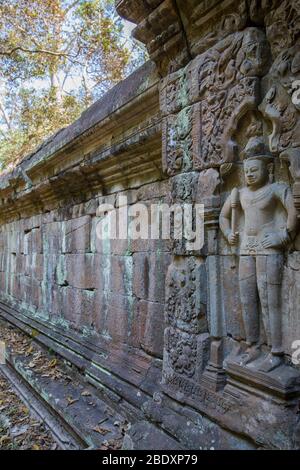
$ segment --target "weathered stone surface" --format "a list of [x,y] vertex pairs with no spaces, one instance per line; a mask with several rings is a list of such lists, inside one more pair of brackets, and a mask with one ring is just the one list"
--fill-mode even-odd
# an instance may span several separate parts
[[[66,318],[77,330],[77,328],[86,326],[95,329],[99,326],[96,322],[97,315],[96,314],[96,292],[84,289],[79,289],[71,287],[60,288],[60,290],[56,293],[60,298],[62,303],[61,307],[61,312],[64,312]],[[57,305],[54,305],[54,313],[56,309]]]
[[[53,136],[12,171],[0,178],[0,313],[18,326],[35,332],[43,342],[84,372],[86,378],[135,422],[127,436],[127,448],[147,448],[146,439],[138,439],[137,433],[145,432],[153,446],[159,444],[165,448],[262,448],[293,449],[300,447],[298,409],[300,390],[297,342],[300,337],[299,307],[300,265],[299,215],[300,211],[299,7],[296,1],[210,0],[121,0],[116,3],[119,12],[137,25],[133,35],[146,45],[152,60],[110,91],[70,126]],[[106,204],[108,213],[126,207],[119,197],[128,199],[127,216],[135,204],[143,204],[148,211],[154,206],[204,204],[203,224],[204,244],[198,249],[191,249],[185,234],[181,239],[119,239],[104,237],[97,230],[104,219],[100,206]],[[180,220],[165,214],[164,219],[174,231]],[[253,153],[253,142],[261,143]]]
[[133,256],[133,264],[134,268],[133,275],[133,292],[137,298],[157,302],[163,302],[165,297],[165,281],[166,269],[170,262],[170,255],[165,253],[158,252],[150,254],[144,253],[135,253]]
[[64,236],[62,248],[62,253],[82,253],[89,252],[90,250],[91,217],[88,215],[67,221],[64,226]]
[[165,324],[164,317],[164,304],[162,303],[145,301],[146,300],[140,300],[135,306],[134,316],[132,320],[131,329],[131,335],[130,344],[136,347],[140,347],[148,353],[156,357],[162,358],[163,352],[163,340]]
[[61,285],[66,284],[76,288],[87,289],[95,289],[100,287],[99,283],[99,279],[101,272],[101,257],[96,254],[68,254],[60,256],[59,265],[57,272],[57,280]]
[[181,448],[176,440],[170,438],[167,434],[160,431],[157,428],[146,421],[138,423],[126,433],[122,449],[125,450],[152,450],[152,449],[169,451],[174,450],[179,451]]
[[108,302],[106,322],[105,322],[107,334],[111,337],[112,341],[116,343],[121,342],[127,343],[129,341],[131,326],[131,322],[134,314],[135,304],[136,300],[130,296],[124,296],[113,293],[109,296]]

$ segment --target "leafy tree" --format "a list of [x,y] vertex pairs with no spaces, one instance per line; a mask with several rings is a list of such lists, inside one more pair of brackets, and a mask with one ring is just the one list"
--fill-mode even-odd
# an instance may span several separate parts
[[122,21],[115,12],[113,0],[0,0],[0,164],[3,168],[9,165],[13,165],[49,135],[72,122],[83,110],[112,86],[121,80],[138,64],[145,60],[144,50],[136,43],[131,43],[124,34]]

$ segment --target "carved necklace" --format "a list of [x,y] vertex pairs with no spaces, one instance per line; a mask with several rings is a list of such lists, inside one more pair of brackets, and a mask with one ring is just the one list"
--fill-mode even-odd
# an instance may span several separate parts
[[263,199],[272,192],[272,188],[269,184],[267,187],[262,188],[259,190],[257,190],[256,194],[253,196],[250,202],[252,205],[259,201],[260,201]]

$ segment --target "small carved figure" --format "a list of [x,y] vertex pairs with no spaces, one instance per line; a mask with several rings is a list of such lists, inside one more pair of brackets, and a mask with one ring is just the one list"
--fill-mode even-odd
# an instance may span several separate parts
[[[271,349],[269,354],[258,366],[261,371],[268,372],[280,365],[283,359],[281,306],[280,301],[280,289],[282,280],[283,260],[283,252],[292,241],[296,233],[297,217],[290,188],[285,184],[269,182],[270,171],[273,166],[273,158],[261,138],[254,137],[249,140],[245,150],[244,170],[246,186],[238,191],[238,204],[244,215],[244,226],[243,233],[239,234],[232,225],[232,207],[236,207],[236,187],[233,191],[234,195],[228,197],[222,209],[220,216],[220,228],[231,246],[237,245],[240,237],[239,270],[239,284],[244,324],[246,336],[247,349],[240,362],[245,365],[256,359],[261,355],[260,346],[260,322],[259,313],[261,309],[263,322],[268,344]],[[235,200],[233,205],[232,196]]]

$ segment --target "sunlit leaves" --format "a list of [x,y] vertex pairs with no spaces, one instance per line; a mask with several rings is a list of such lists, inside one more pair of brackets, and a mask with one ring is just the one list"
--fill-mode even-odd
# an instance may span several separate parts
[[137,65],[144,60],[143,51],[138,49],[138,55],[130,50],[122,30],[122,22],[116,13],[113,0],[0,0],[0,165],[4,166],[17,161],[29,152],[45,138],[75,120],[85,108],[117,82],[123,79],[133,65]]

